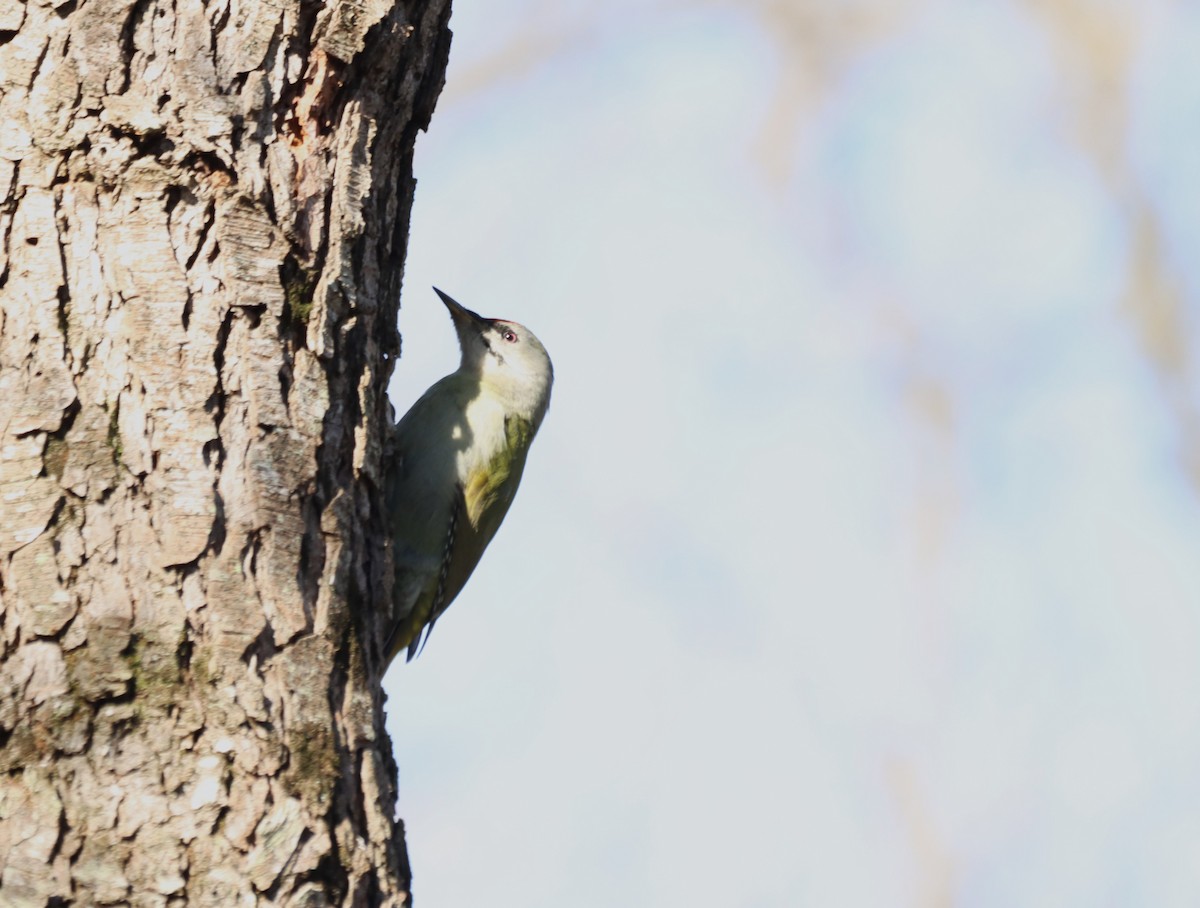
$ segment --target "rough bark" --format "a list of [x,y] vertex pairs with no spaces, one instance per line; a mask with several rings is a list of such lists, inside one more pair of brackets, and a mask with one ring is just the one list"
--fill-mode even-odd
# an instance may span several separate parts
[[389,420],[385,389],[398,344],[395,322],[412,195],[411,149],[441,87],[448,42],[449,0],[271,0],[0,0],[0,704],[0,903],[7,905],[399,905],[410,880],[401,824],[393,822],[395,774],[383,723],[376,603],[390,600],[384,520],[379,508],[382,445]]

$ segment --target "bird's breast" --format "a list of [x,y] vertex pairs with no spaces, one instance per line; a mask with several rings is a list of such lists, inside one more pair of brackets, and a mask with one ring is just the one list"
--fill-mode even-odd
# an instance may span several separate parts
[[498,402],[481,395],[468,403],[464,409],[463,420],[454,427],[457,454],[456,459],[460,482],[465,483],[474,475],[487,468],[507,448],[504,407]]

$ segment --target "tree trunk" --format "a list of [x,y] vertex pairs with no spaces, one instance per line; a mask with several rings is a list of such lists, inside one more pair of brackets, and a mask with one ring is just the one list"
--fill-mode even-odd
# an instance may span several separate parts
[[398,343],[395,325],[412,193],[411,150],[441,87],[448,48],[449,0],[329,0],[0,0],[0,619],[0,905],[401,905],[410,881],[401,825],[393,821],[395,770],[383,724],[379,614],[391,595],[385,518],[380,509],[384,443],[390,422],[385,391]]

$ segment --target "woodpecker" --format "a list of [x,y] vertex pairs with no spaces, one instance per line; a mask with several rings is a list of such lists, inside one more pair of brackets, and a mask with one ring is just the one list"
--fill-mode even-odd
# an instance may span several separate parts
[[453,322],[461,349],[460,367],[431,386],[396,425],[393,438],[397,462],[388,489],[395,572],[394,597],[387,657],[389,662],[406,646],[408,662],[424,647],[436,621],[463,588],[498,529],[516,494],[530,446],[548,409],[554,372],[545,348],[529,329],[515,322],[478,316],[435,287]]

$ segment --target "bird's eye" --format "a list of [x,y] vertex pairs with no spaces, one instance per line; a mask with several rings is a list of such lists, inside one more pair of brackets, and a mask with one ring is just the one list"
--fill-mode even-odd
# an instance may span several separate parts
[[502,334],[503,339],[507,342],[514,343],[518,341],[518,336],[512,329],[505,329]]

